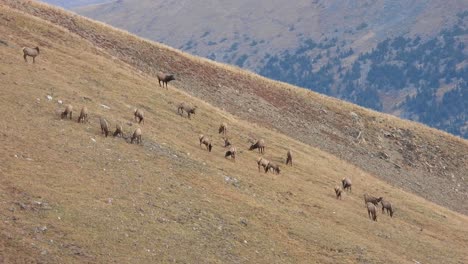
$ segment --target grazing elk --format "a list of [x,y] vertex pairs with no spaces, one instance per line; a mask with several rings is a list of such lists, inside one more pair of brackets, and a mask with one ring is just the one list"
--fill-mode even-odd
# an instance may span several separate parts
[[200,135],[199,138],[200,148],[202,144],[205,145],[208,151],[211,152],[212,148],[211,140],[206,136],[202,135]]
[[102,117],[100,117],[100,124],[101,130],[101,134],[105,135],[106,138],[110,132],[109,129],[109,125],[106,119]]
[[116,129],[114,133],[113,132],[113,137],[120,136],[120,137],[124,137],[122,125],[120,124],[116,124]]
[[257,159],[258,169],[260,173],[260,167],[263,167],[265,170],[270,162],[266,159],[262,157],[260,157]]
[[370,202],[366,203],[368,213],[368,217],[374,221],[377,221],[377,217],[376,208],[374,204]]
[[383,215],[386,208],[387,212],[387,214],[389,214],[392,218],[393,216],[393,211],[394,213],[392,206],[392,205],[389,201],[385,201],[384,199],[381,200],[382,210]]
[[142,142],[142,132],[140,128],[137,128],[134,132],[131,138],[131,142],[130,142],[132,145],[135,140],[137,144],[141,144]]
[[223,122],[220,126],[218,130],[219,134],[221,134],[222,132],[223,136],[226,136],[227,132],[227,124]]
[[349,190],[351,193],[352,187],[352,183],[350,179],[346,177],[342,179],[342,184],[343,190]]
[[73,108],[71,104],[68,104],[65,109],[61,114],[61,119],[66,118],[68,115],[70,120],[73,118],[72,117]]
[[225,158],[231,157],[234,162],[236,158],[236,156],[237,151],[236,147],[231,147],[225,154]]
[[224,142],[224,146],[225,148],[232,145],[229,139],[227,138],[223,138]]
[[263,154],[264,152],[265,147],[265,143],[263,139],[259,139],[261,140],[258,140],[250,146],[249,150],[259,149],[258,150],[259,152]]
[[334,187],[335,192],[336,196],[337,199],[341,199],[342,195],[342,191],[340,187],[338,185]]
[[143,123],[144,125],[144,112],[142,110],[138,109],[134,109],[134,119],[140,124],[142,121]]
[[272,162],[269,162],[267,166],[265,168],[265,173],[266,173],[271,170],[275,173],[278,174],[280,174],[280,169],[279,165],[276,164]]
[[86,106],[84,106],[81,110],[80,115],[77,122],[79,123],[83,123],[87,122],[88,116],[88,110]]
[[189,120],[191,115],[191,114],[195,114],[197,107],[198,106],[193,106],[193,107],[189,105],[184,102],[183,102],[179,104],[178,109],[178,113],[181,115],[183,115],[184,111],[187,113]]

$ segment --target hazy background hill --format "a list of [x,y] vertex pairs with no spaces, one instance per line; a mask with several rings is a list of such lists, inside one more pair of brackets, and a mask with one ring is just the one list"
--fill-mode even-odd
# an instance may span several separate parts
[[74,8],[76,12],[127,30],[138,35],[155,40],[197,55],[247,68],[270,78],[287,82],[350,101],[368,107],[427,124],[463,137],[468,137],[467,108],[467,22],[468,6],[465,1],[408,1],[396,0],[358,1],[296,1],[292,2],[276,1],[179,1],[121,0],[86,7]]

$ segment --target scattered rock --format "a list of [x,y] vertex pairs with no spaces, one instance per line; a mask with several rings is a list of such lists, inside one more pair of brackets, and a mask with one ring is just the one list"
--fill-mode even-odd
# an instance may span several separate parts
[[53,98],[53,97],[49,95],[47,95],[46,97],[50,102]]
[[96,143],[96,140],[93,138],[91,138],[92,141]]
[[42,233],[46,231],[47,231],[47,227],[46,226],[42,226],[40,227],[36,227],[35,230],[36,233]]
[[245,218],[241,218],[240,221],[241,224],[245,226],[249,225],[248,224],[248,222]]
[[233,177],[227,176],[224,177],[226,183],[234,185],[235,187],[239,187],[239,180]]
[[106,105],[102,104],[101,103],[101,107],[105,108],[106,109],[110,109],[110,107]]
[[56,101],[60,104],[63,104],[63,101],[61,100]]

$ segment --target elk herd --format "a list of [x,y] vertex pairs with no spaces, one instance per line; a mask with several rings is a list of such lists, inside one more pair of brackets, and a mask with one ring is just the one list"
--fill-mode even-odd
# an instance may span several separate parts
[[[111,133],[109,123],[104,117],[100,117],[99,122],[102,136],[107,137],[111,134],[116,137],[121,137],[131,144],[135,143],[142,144],[142,130],[138,126],[130,136],[125,135],[121,124],[117,123],[115,131]],[[388,216],[393,217],[394,210],[391,203],[382,197],[375,197],[367,194],[363,195],[365,207],[367,207],[368,217],[374,221],[377,221],[377,207],[380,202],[382,208],[382,215],[387,211]],[[235,162],[238,151],[237,149],[228,138],[228,124],[223,122],[219,127],[218,134],[222,135],[224,142],[224,148],[229,147],[224,156]],[[262,156],[257,159],[258,171],[262,170],[266,173],[271,171],[276,174],[280,174],[281,169],[278,164],[268,160]],[[341,180],[341,188],[338,184],[334,188],[336,199],[341,199],[345,191],[351,193],[352,189],[352,183],[350,179],[346,177]],[[189,120],[196,113],[197,107],[182,101],[178,106],[177,111],[182,117],[185,111]],[[264,155],[266,146],[264,138],[255,140],[249,140],[251,144],[248,150],[253,150],[257,149],[260,154]],[[158,72],[156,76],[160,86],[167,88],[167,83],[175,79],[174,75]],[[35,63],[35,59],[40,53],[39,47],[32,48],[26,47],[22,50],[25,63],[28,56],[33,58],[33,63]],[[200,148],[205,147],[209,153],[212,151],[213,145],[211,139],[205,135],[199,135],[199,142]],[[73,113],[73,106],[68,103],[60,115],[61,119],[72,119]],[[89,113],[88,109],[85,105],[81,110],[77,122],[80,123],[85,123],[89,122]],[[134,109],[133,114],[135,122],[139,124],[145,124],[144,112],[140,109]],[[288,150],[286,154],[285,165],[293,166],[293,158],[292,151]]]

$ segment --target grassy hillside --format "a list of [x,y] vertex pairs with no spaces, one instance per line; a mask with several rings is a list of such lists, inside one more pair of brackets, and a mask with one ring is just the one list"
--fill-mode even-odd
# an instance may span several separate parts
[[66,13],[58,9],[51,9],[46,6],[26,4],[21,1],[6,1],[9,5],[61,26],[85,39],[115,59],[119,59],[141,71],[152,76],[159,70],[176,73],[178,81],[174,83],[177,87],[222,109],[241,118],[264,126],[292,137],[302,142],[319,148],[351,163],[391,183],[439,204],[467,214],[468,179],[464,176],[468,170],[467,141],[421,125],[385,115],[334,99],[263,78],[237,68],[195,57],[165,46],[141,39],[122,31]]
[[[289,86],[267,81],[241,71],[195,59],[158,45],[152,44],[50,7],[15,1],[3,1],[0,5],[0,88],[0,109],[5,117],[0,122],[2,145],[0,152],[0,263],[53,263],[169,263],[357,263],[463,263],[467,261],[465,249],[468,244],[468,220],[466,216],[434,204],[382,181],[357,166],[306,143],[306,137],[295,139],[277,131],[288,131],[268,124],[289,115],[292,129],[298,125],[293,116],[285,110],[282,116],[277,116],[275,108],[270,112],[259,112],[256,108],[273,102],[280,108],[279,91],[290,94],[292,99],[302,98],[301,103],[320,101],[327,115],[323,134],[340,141],[340,134],[324,134],[333,128],[334,118],[345,116],[352,110],[363,120],[370,112],[378,120],[404,125],[417,136],[434,137],[444,152],[466,150],[466,142],[415,124],[407,123],[308,92],[292,90]],[[284,168],[281,175],[258,173],[255,161],[259,154],[247,151],[247,139],[254,136],[264,137],[268,145],[265,156],[281,164],[288,147],[295,152],[295,167]],[[200,79],[214,80],[215,68],[240,86],[225,89],[251,89],[260,95],[249,103],[250,93],[230,94],[217,102],[235,115],[209,103],[214,97],[205,96],[206,102],[191,96],[211,93],[211,88],[201,89]],[[169,57],[154,64],[155,68],[185,65],[188,72],[166,90],[159,87],[144,59],[147,52],[157,56],[162,51]],[[122,139],[101,137],[98,116],[105,116],[113,126],[121,121],[127,134],[139,126],[143,131],[143,146],[130,145]],[[394,219],[378,214],[378,223],[368,220],[361,197],[364,192],[384,196],[395,204],[396,211]],[[236,163],[224,159],[217,127],[220,122],[229,122],[231,139],[241,152]],[[344,176],[352,177],[354,191],[337,202],[332,188]],[[198,105],[198,111],[191,121],[176,114],[176,107],[183,100]],[[41,53],[34,64],[23,62],[21,46],[41,46]],[[56,100],[75,105],[74,121],[60,120],[59,112],[65,107]],[[210,135],[214,141],[214,150],[210,153],[198,146],[199,133]],[[91,113],[89,124],[77,124],[76,120],[80,106],[87,106]],[[146,122],[141,126],[131,121],[134,106],[145,110]],[[244,86],[245,81],[255,81],[260,89],[270,84],[272,94]],[[239,103],[251,104],[252,111],[245,111],[232,103],[232,95]],[[310,126],[308,117],[302,117],[304,126]],[[142,57],[131,57],[129,52],[139,52]],[[195,73],[194,64],[198,71],[206,71],[206,75]],[[260,122],[261,115],[272,115]],[[30,14],[48,17],[48,21]],[[127,42],[127,50],[118,45]],[[191,84],[199,93],[187,88]],[[454,171],[464,169],[459,165]],[[340,148],[346,149],[345,141]],[[291,108],[302,106],[291,104]]]

